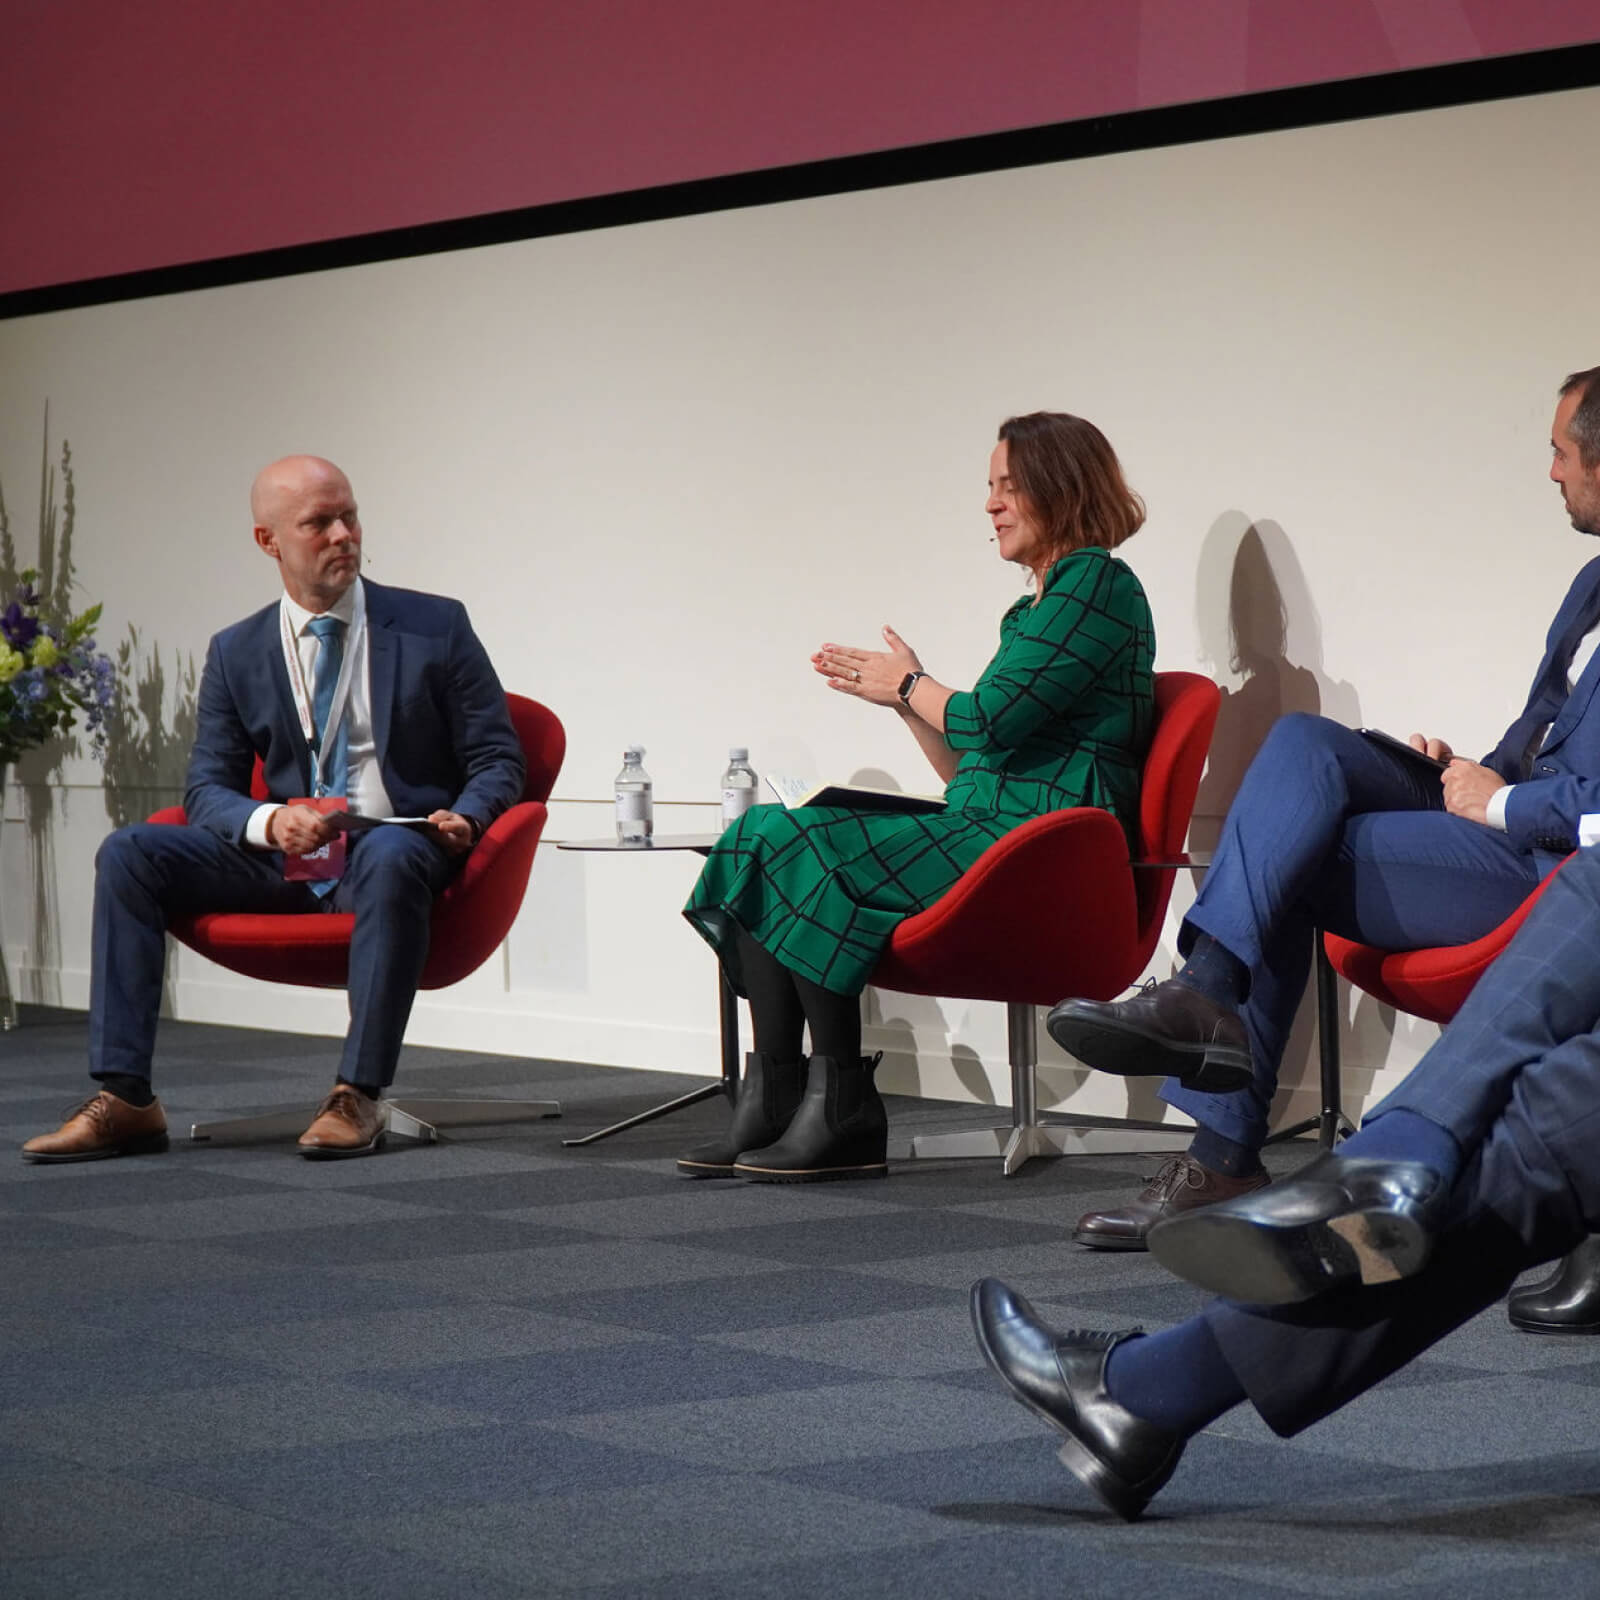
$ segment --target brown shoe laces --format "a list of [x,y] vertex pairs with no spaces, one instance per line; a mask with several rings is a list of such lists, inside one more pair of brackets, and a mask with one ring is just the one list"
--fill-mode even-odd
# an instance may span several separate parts
[[1167,1202],[1183,1187],[1200,1188],[1204,1186],[1205,1176],[1203,1169],[1188,1154],[1179,1154],[1168,1159],[1156,1173],[1147,1179],[1147,1186],[1138,1198],[1143,1202]]

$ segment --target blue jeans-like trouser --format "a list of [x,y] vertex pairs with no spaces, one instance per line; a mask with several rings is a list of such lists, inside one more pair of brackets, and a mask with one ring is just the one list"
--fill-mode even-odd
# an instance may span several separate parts
[[1226,1096],[1194,1092],[1169,1079],[1160,1091],[1165,1100],[1231,1140],[1254,1148],[1263,1141],[1284,1047],[1309,973],[1314,927],[1385,949],[1400,950],[1465,943],[1488,933],[1516,909],[1542,876],[1540,864],[1494,828],[1444,813],[1438,781],[1420,775],[1349,728],[1317,716],[1295,713],[1277,721],[1248,770],[1229,813],[1210,868],[1180,936],[1179,950],[1186,955],[1198,930],[1214,937],[1250,969],[1250,993],[1241,1014],[1250,1038],[1254,1083]]
[[432,902],[459,864],[434,842],[407,827],[380,827],[352,837],[344,875],[333,892],[320,901],[305,884],[285,881],[278,856],[241,848],[201,827],[137,824],[113,832],[97,852],[93,921],[89,1049],[91,1075],[150,1076],[164,969],[166,927],[174,916],[207,912],[355,912],[348,985],[350,1023],[337,1076],[376,1089],[392,1082],[415,990],[427,956]]

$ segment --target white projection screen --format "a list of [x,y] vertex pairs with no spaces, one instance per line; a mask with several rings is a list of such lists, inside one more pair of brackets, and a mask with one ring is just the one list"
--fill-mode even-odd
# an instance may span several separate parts
[[[1487,750],[1520,703],[1558,597],[1593,548],[1570,529],[1546,472],[1555,389],[1567,371],[1600,362],[1588,281],[1600,234],[1584,163],[1600,111],[1593,88],[684,218],[0,322],[0,478],[19,555],[31,552],[46,403],[53,456],[70,440],[75,492],[74,558],[85,598],[106,601],[104,638],[166,661],[168,707],[211,631],[273,597],[275,575],[250,542],[245,489],[260,463],[298,449],[344,464],[360,496],[373,578],[463,596],[507,684],[556,708],[571,740],[547,839],[605,834],[622,745],[646,744],[662,832],[709,829],[728,745],[748,743],[758,765],[926,788],[929,776],[894,716],[830,695],[806,661],[822,639],[869,643],[891,621],[946,681],[971,681],[1019,578],[995,558],[982,510],[987,452],[1004,415],[1034,408],[1073,409],[1103,426],[1150,507],[1147,527],[1124,551],[1151,593],[1163,667],[1208,671],[1229,691],[1196,836],[1203,840],[1272,716],[1296,707]],[[494,1053],[715,1072],[714,964],[678,914],[697,860],[564,856],[545,845],[519,922],[501,957],[460,987],[420,999],[409,1037]],[[110,823],[97,766],[84,757],[13,775],[3,871],[7,953],[25,999],[86,1003],[90,858]],[[871,993],[868,1042],[887,1049],[887,1088],[1005,1101],[1002,1008]],[[340,1032],[342,996],[268,990],[179,954],[170,992],[178,1016]],[[1359,1104],[1409,1066],[1434,1030],[1351,1000],[1348,1080]],[[1153,1110],[1147,1085],[1095,1080],[1047,1052],[1042,1098],[1101,1113]],[[1303,1061],[1287,1071],[1282,1114],[1299,1114],[1315,1076]],[[171,798],[163,779],[125,802],[135,814]]]

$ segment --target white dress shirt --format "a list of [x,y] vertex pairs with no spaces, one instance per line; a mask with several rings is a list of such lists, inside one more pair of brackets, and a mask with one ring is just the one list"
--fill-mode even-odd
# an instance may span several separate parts
[[[384,787],[373,733],[364,589],[359,577],[326,613],[311,613],[284,593],[279,603],[290,636],[294,638],[303,683],[309,687],[315,682],[316,661],[323,646],[307,626],[318,615],[333,616],[345,624],[345,651],[351,658],[350,683],[341,721],[346,731],[348,758],[348,810],[356,815],[392,816],[394,806]],[[272,848],[266,834],[267,820],[280,804],[272,801],[259,806],[246,823],[245,842],[263,848]]]

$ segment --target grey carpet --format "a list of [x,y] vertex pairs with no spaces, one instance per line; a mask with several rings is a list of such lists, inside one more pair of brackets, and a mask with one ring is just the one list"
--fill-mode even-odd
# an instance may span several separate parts
[[[1374,1394],[1287,1445],[1241,1409],[1198,1438],[1144,1523],[1112,1520],[1053,1460],[1052,1435],[1001,1393],[975,1353],[965,1295],[977,1275],[1004,1275],[1064,1324],[1158,1327],[1191,1313],[1200,1297],[1139,1255],[1090,1254],[1064,1239],[1079,1211],[1125,1197],[1157,1163],[1143,1156],[1039,1162],[1007,1181],[994,1162],[895,1162],[890,1182],[785,1188],[679,1180],[671,1159],[725,1115],[715,1101],[579,1152],[558,1141],[694,1086],[672,1076],[412,1049],[401,1082],[414,1092],[560,1098],[566,1118],[338,1164],[305,1163],[285,1147],[175,1146],[168,1155],[57,1168],[0,1158],[0,1595],[27,1596],[676,1596],[1232,1596],[1592,1593],[1600,1528],[1600,1341],[1516,1335],[1495,1308]],[[163,1026],[159,1085],[172,1122],[315,1103],[332,1076],[329,1042],[187,1024]],[[0,1144],[52,1127],[82,1089],[83,1017],[34,1009],[0,1044]],[[972,1124],[972,1107],[891,1101],[894,1157],[917,1132]],[[1280,1171],[1311,1154],[1301,1146],[1272,1153]]]

